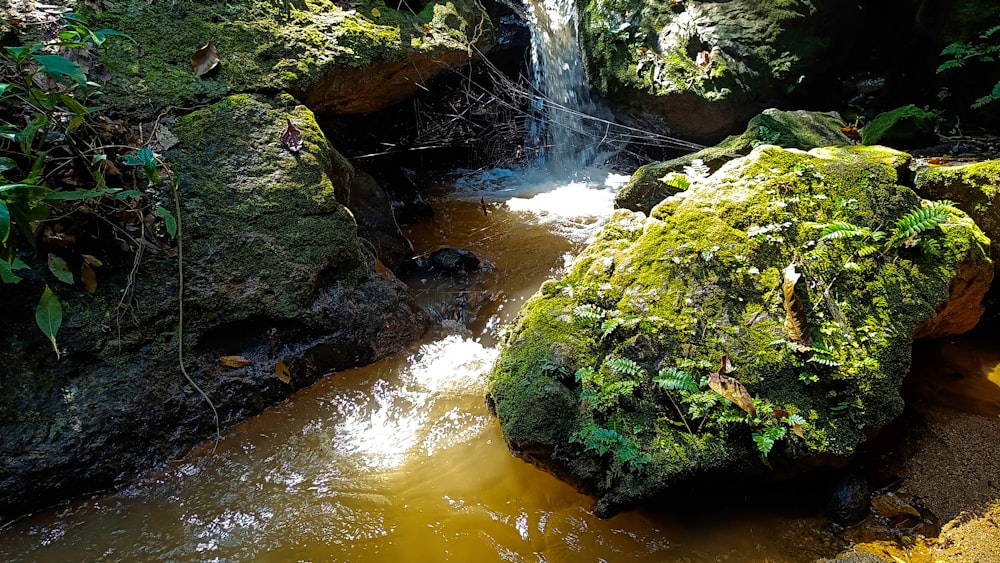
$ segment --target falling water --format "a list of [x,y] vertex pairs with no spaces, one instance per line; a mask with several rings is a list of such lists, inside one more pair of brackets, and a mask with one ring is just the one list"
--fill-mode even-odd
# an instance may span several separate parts
[[580,167],[592,164],[597,155],[601,140],[602,122],[591,118],[599,113],[599,108],[591,98],[577,34],[577,21],[575,0],[527,0],[527,18],[532,32],[531,55],[536,93],[528,119],[528,148],[537,152],[540,162],[559,175],[572,176]]

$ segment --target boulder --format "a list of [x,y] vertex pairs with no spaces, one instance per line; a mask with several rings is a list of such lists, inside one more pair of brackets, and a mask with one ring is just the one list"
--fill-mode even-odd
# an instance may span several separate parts
[[[546,283],[524,307],[491,374],[488,398],[510,450],[598,497],[594,512],[603,517],[681,485],[717,487],[718,481],[800,474],[821,461],[848,460],[862,442],[903,410],[900,385],[910,366],[913,335],[957,298],[979,303],[993,276],[985,236],[963,212],[924,200],[900,183],[899,172],[910,156],[882,147],[826,147],[807,152],[763,145],[654,207],[650,217],[619,209],[561,279]],[[971,319],[962,325],[943,323],[925,338],[971,329]],[[973,272],[976,284],[955,283],[961,272]]]
[[937,139],[936,129],[937,119],[935,115],[929,111],[911,104],[878,115],[869,123],[859,130],[864,145],[889,145],[902,148],[911,148],[923,146],[934,143]]
[[[285,96],[278,99],[239,94],[180,118],[170,128],[178,143],[162,155],[167,165],[145,195],[150,204],[174,210],[175,185],[179,208],[179,246],[162,237],[115,230],[119,239],[79,237],[74,247],[41,246],[41,252],[58,253],[78,272],[83,251],[101,260],[95,294],[55,281],[38,266],[18,285],[0,284],[6,326],[0,337],[0,364],[5,365],[0,396],[0,517],[5,518],[127,478],[180,455],[216,431],[215,410],[221,427],[243,420],[328,373],[368,363],[395,352],[423,333],[429,320],[397,279],[377,273],[374,256],[359,242],[355,220],[336,194],[347,194],[355,170],[330,147],[309,110]],[[63,322],[58,337],[61,359],[35,325],[34,308],[45,282],[62,300]],[[300,132],[303,144],[298,152],[288,151],[279,138],[290,120]],[[69,226],[93,221],[107,227],[83,210],[58,220]],[[150,216],[145,228],[160,229]],[[183,294],[183,320],[177,296]]]
[[1000,256],[1000,217],[993,205],[1000,201],[1000,159],[976,163],[942,166],[928,166],[917,170],[915,179],[916,191],[923,197],[931,199],[945,199],[957,201],[957,207],[968,213],[991,240],[991,256],[996,257]]
[[803,88],[848,55],[856,38],[858,13],[855,6],[829,1],[766,3],[744,0],[670,3],[647,0],[587,0],[581,7],[580,34],[592,84],[602,94],[621,105],[647,107],[663,117],[676,136],[701,142],[715,142],[794,87]]
[[[478,51],[487,51],[493,42],[493,25],[481,5],[471,0],[428,2],[417,15],[406,7],[348,8],[332,0],[311,0],[307,3],[294,0],[220,4],[179,0],[172,2],[116,2],[92,17],[95,26],[114,29],[130,35],[135,43],[121,41],[111,45],[103,60],[113,77],[106,88],[110,105],[135,117],[155,118],[163,108],[198,106],[237,92],[289,92],[319,114],[364,114],[402,102],[436,74],[469,60]],[[192,69],[191,55],[211,42],[219,55],[218,67],[199,77]]]
[[701,161],[708,172],[714,171],[733,158],[748,154],[754,147],[763,144],[806,150],[818,147],[849,144],[849,140],[840,129],[846,125],[835,112],[786,111],[770,108],[750,120],[745,131],[741,134],[728,137],[717,145],[667,161],[642,166],[632,176],[628,184],[615,195],[615,207],[648,213],[660,201],[682,190],[677,186],[660,180],[670,173],[678,173],[691,166],[694,161]]

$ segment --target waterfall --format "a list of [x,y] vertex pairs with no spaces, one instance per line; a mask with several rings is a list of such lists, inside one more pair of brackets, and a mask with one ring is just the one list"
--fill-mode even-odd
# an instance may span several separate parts
[[577,18],[575,0],[525,0],[528,22],[531,28],[531,57],[535,95],[532,100],[527,125],[528,134],[527,149],[536,153],[539,161],[555,174],[571,176],[583,166],[591,165],[596,157],[605,127],[591,117],[598,113],[598,106],[591,98],[577,33]]

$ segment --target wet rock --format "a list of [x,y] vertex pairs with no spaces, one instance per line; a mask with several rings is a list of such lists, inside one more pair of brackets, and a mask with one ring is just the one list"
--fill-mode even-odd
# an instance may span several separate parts
[[836,484],[827,509],[831,519],[835,523],[842,526],[850,525],[861,521],[868,515],[871,498],[871,487],[866,477],[862,471],[852,470],[843,475]]
[[[142,256],[113,247],[104,248],[98,287],[92,296],[76,286],[53,285],[63,304],[63,324],[58,338],[63,357],[58,360],[34,322],[34,306],[42,289],[40,280],[0,285],[6,327],[0,334],[0,432],[0,518],[5,518],[130,477],[183,454],[193,445],[216,434],[213,411],[180,371],[178,337],[182,334],[185,371],[215,404],[222,428],[255,414],[328,373],[368,363],[395,352],[423,333],[429,321],[400,281],[376,272],[374,258],[358,239],[355,221],[336,196],[350,188],[340,182],[353,177],[353,169],[329,146],[308,109],[289,100],[242,95],[233,97],[178,119],[172,130],[181,143],[163,154],[178,182],[184,254],[172,256],[146,249]],[[277,142],[257,143],[247,139],[277,139],[290,118],[303,136],[303,149],[294,155]],[[172,189],[165,182],[151,186],[151,199],[171,208]],[[251,364],[233,369],[219,362],[223,355],[244,355]],[[289,368],[290,384],[275,375],[279,360]],[[179,334],[178,292],[183,292],[183,328]],[[183,259],[184,285],[179,288],[178,263]]]
[[478,270],[481,264],[480,259],[470,251],[464,249],[448,248],[443,248],[434,251],[427,257],[427,267],[432,271],[449,275],[454,274],[466,274]]
[[413,256],[413,249],[409,240],[403,235],[395,219],[392,203],[385,191],[369,173],[358,170],[351,185],[350,203],[348,205],[358,225],[358,235],[371,246],[377,258],[392,271],[398,272],[399,268],[409,263]]
[[701,161],[706,173],[713,172],[730,160],[748,154],[754,147],[763,144],[806,150],[819,147],[850,144],[840,129],[846,125],[839,116],[832,112],[786,111],[771,108],[752,118],[742,134],[730,136],[717,145],[667,161],[642,166],[633,174],[628,184],[615,195],[615,207],[648,213],[654,206],[667,197],[683,190],[660,179],[671,173],[682,173],[696,161]]
[[[691,476],[792,474],[809,471],[823,460],[849,460],[863,441],[902,412],[901,384],[910,367],[913,335],[920,324],[934,318],[952,297],[953,281],[965,267],[984,273],[992,269],[981,230],[960,211],[940,228],[926,229],[920,235],[936,242],[923,251],[892,226],[922,208],[921,199],[900,180],[910,156],[882,147],[824,147],[805,152],[763,145],[653,208],[649,217],[619,209],[561,279],[545,284],[523,309],[490,376],[490,393],[506,441],[514,452],[527,443],[536,463],[598,495],[598,507],[619,509],[670,489]],[[839,229],[888,229],[871,249],[859,250],[856,241],[820,235]],[[542,409],[536,402],[564,396],[566,409]],[[720,401],[702,413],[688,409],[701,400]],[[574,382],[562,381],[560,373],[576,373]],[[743,406],[718,400],[720,393]],[[789,263],[802,275],[789,277]],[[714,377],[715,385],[698,384]]]

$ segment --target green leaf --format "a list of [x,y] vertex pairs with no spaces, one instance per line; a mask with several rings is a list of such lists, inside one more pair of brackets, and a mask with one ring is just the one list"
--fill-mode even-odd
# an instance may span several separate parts
[[0,97],[1,99],[4,94],[12,85],[8,83],[0,83]]
[[138,158],[144,163],[149,163],[154,161],[154,157],[153,152],[150,148],[144,147],[138,151]]
[[123,164],[127,166],[142,166],[146,163],[142,159],[134,155],[129,154],[125,156],[123,160]]
[[28,266],[19,259],[15,258],[14,263],[10,264],[4,260],[0,260],[0,279],[5,283],[17,283],[23,279],[12,272],[14,270],[21,269]]
[[175,238],[177,231],[177,222],[174,216],[165,208],[161,206],[157,206],[155,213],[164,219],[167,231],[171,238]]
[[0,157],[0,173],[2,173],[16,168],[16,163],[13,159],[5,157]]
[[114,193],[112,197],[116,200],[123,201],[130,198],[138,198],[142,197],[142,194],[136,190],[125,190],[120,192]]
[[80,116],[86,115],[90,111],[73,97],[64,94],[60,95],[60,99],[66,107],[72,111],[75,115]]
[[62,56],[54,55],[34,55],[33,57],[40,65],[39,71],[43,73],[54,77],[61,76],[67,77],[76,82],[78,86],[83,87],[86,85],[86,77],[79,65],[70,61]]
[[10,217],[10,213],[4,201],[0,198],[0,243],[6,243],[7,240],[10,233],[11,222]]
[[49,269],[56,278],[65,283],[71,285],[74,283],[74,277],[67,264],[62,258],[50,253],[48,256],[48,265]]
[[54,191],[46,195],[44,199],[47,201],[75,201],[99,197],[105,194],[107,190],[91,190],[77,189],[79,190],[63,191]]
[[62,321],[62,306],[58,299],[48,286],[46,286],[36,309],[35,317],[36,323],[41,330],[49,339],[58,358],[61,354],[57,346],[56,337]]

